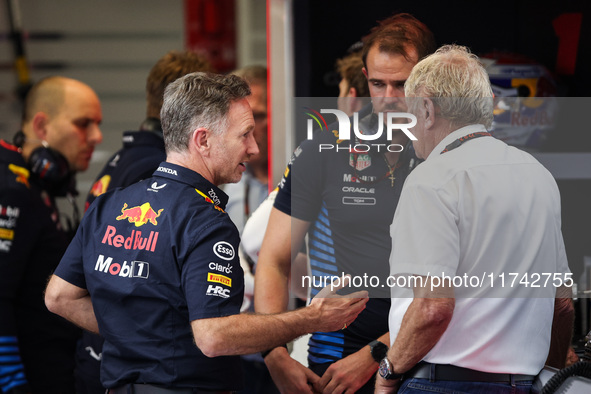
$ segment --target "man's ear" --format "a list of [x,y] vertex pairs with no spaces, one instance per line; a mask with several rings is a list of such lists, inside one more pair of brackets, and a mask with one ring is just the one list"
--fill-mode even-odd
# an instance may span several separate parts
[[427,129],[432,127],[434,124],[436,119],[435,108],[433,101],[429,98],[423,98],[423,108],[425,112],[425,126]]
[[46,113],[42,112],[37,112],[34,116],[32,120],[32,128],[35,134],[36,138],[42,141],[47,141],[47,126],[49,122],[49,117]]
[[190,142],[191,145],[203,155],[211,149],[211,133],[208,129],[204,128],[197,128],[192,134]]
[[350,87],[348,93],[347,97],[358,97],[357,91],[356,88],[352,87]]

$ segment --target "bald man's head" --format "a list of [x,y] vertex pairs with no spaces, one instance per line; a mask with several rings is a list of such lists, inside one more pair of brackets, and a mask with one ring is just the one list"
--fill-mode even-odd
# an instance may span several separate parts
[[87,169],[95,145],[102,141],[102,134],[99,128],[102,118],[102,112],[100,102],[94,90],[87,85],[74,79],[57,76],[42,79],[32,87],[27,96],[23,116],[22,130],[25,135],[25,146],[22,153],[26,157],[34,149],[42,143],[47,146],[60,152],[68,161],[72,170],[77,171],[83,171]]
[[82,83],[78,81],[58,76],[53,76],[41,80],[32,87],[28,93],[25,102],[25,106],[23,114],[23,123],[30,122],[37,112],[43,112],[51,116],[55,115],[63,104],[64,98],[64,88],[65,84],[73,82]]

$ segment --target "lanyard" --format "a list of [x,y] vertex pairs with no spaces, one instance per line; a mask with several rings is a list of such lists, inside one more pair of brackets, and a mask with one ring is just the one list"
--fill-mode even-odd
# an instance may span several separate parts
[[448,152],[458,147],[464,143],[470,140],[481,137],[490,136],[491,136],[491,134],[487,132],[474,132],[476,133],[471,133],[467,135],[457,139],[451,143],[446,146],[444,150],[441,151],[441,154]]

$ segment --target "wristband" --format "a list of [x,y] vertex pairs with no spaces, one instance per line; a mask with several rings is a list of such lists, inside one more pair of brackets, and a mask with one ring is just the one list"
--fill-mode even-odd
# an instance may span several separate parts
[[263,359],[267,356],[270,352],[279,347],[284,347],[287,351],[287,344],[284,344],[261,352],[261,355]]

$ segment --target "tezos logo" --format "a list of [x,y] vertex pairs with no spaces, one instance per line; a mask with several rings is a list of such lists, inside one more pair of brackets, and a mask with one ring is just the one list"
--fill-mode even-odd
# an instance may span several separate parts
[[213,246],[213,250],[215,254],[215,255],[224,260],[231,260],[233,259],[235,254],[233,246],[229,243],[225,241],[219,241]]
[[[401,130],[412,142],[418,139],[408,130],[416,125],[417,121],[416,116],[410,113],[402,112],[386,112],[386,120],[384,123],[384,113],[378,113],[377,130],[372,134],[363,134],[359,127],[359,115],[356,111],[353,116],[353,126],[346,113],[337,109],[320,109],[320,113],[307,107],[306,109],[311,112],[305,112],[313,119],[308,119],[307,124],[307,139],[313,139],[313,121],[314,119],[321,129],[328,128],[327,123],[321,114],[329,113],[335,115],[339,124],[338,137],[339,140],[351,140],[351,128],[358,140],[364,142],[377,141],[382,135],[386,125],[387,141],[392,141],[392,134],[394,130]],[[398,144],[390,144],[390,145],[374,143],[359,143],[353,146],[349,145],[346,149],[360,153],[369,151],[372,147],[376,148],[378,152],[382,149],[391,152],[398,152],[402,151],[402,146]],[[335,145],[331,144],[320,144],[320,151],[325,150],[335,149]],[[409,119],[410,123],[395,123],[401,119]],[[346,148],[336,146],[336,151]]]

